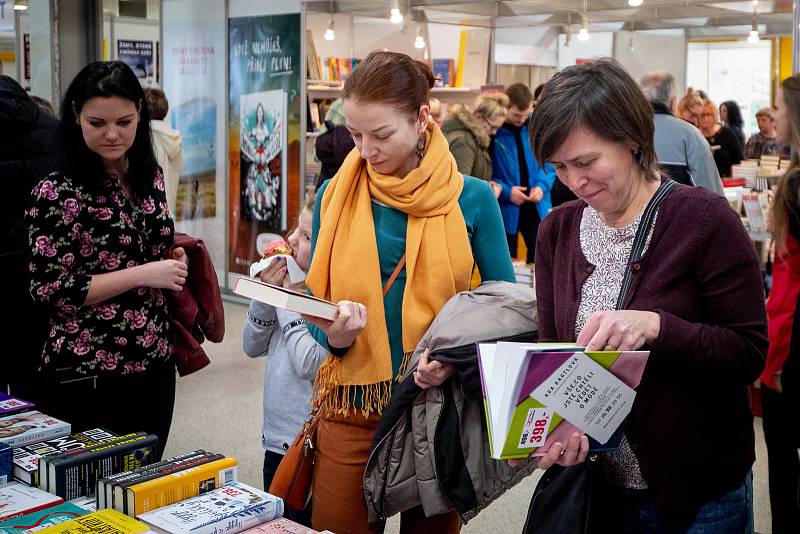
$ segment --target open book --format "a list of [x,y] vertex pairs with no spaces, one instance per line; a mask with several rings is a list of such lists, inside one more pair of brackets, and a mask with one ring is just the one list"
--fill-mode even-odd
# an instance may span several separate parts
[[233,291],[237,294],[266,303],[275,307],[311,316],[334,321],[339,312],[338,305],[309,295],[266,283],[249,277],[239,276],[235,281]]
[[492,458],[500,459],[542,456],[554,442],[565,443],[573,431],[583,431],[596,443],[595,449],[612,448],[619,429],[632,407],[636,391],[650,352],[584,352],[582,347],[569,344],[535,344],[499,342],[478,344],[478,356]]

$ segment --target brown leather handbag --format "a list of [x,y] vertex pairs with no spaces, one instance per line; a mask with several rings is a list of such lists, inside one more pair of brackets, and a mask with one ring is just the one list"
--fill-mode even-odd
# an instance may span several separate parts
[[[283,499],[285,508],[289,510],[303,510],[310,500],[313,472],[316,450],[316,435],[319,418],[318,410],[315,409],[291,444],[276,470],[269,488],[268,493]],[[386,295],[404,266],[406,258],[404,254],[397,266],[383,288],[383,295]]]
[[316,433],[319,420],[318,414],[315,410],[295,438],[280,463],[270,485],[268,492],[282,499],[287,510],[301,510],[305,508],[311,495],[311,486],[316,449]]

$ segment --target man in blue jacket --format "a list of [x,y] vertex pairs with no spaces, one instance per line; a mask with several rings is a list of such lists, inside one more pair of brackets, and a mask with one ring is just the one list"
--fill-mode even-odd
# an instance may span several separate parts
[[517,233],[521,233],[528,249],[526,261],[531,264],[534,259],[536,238],[540,221],[547,215],[551,208],[550,192],[555,178],[555,169],[547,163],[543,170],[537,163],[533,155],[528,134],[529,119],[533,108],[534,99],[530,90],[525,84],[516,83],[509,86],[506,91],[510,101],[510,106],[506,122],[497,132],[491,149],[493,169],[493,180],[503,188],[498,199],[504,223],[510,253],[513,259],[517,257]]

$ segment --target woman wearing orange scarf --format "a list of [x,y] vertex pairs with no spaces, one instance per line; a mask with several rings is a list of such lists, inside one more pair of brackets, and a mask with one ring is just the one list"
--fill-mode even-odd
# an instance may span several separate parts
[[[477,265],[484,280],[514,281],[500,211],[489,184],[460,174],[440,128],[430,119],[429,92],[434,80],[430,68],[403,54],[377,51],[366,57],[346,80],[343,97],[346,122],[356,146],[335,177],[319,189],[313,223],[312,262],[307,282],[314,295],[342,304],[340,317],[334,322],[313,321],[312,333],[332,354],[318,372],[315,387],[321,417],[317,437],[317,452],[313,488],[313,527],[318,530],[328,529],[338,534],[371,532],[363,497],[362,478],[375,428],[409,356],[443,305],[458,292],[468,290],[473,266]],[[460,522],[456,512],[426,518],[420,506],[402,513],[401,532],[459,532]],[[453,373],[449,366],[423,358],[414,374],[420,387],[437,387]]]

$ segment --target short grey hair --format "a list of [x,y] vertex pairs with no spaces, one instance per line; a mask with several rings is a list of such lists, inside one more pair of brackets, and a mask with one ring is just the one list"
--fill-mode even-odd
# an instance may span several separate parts
[[645,75],[640,79],[639,84],[647,100],[652,104],[660,104],[669,107],[676,94],[676,82],[674,76],[666,71],[656,71]]

